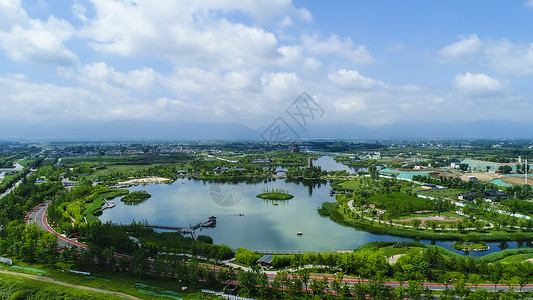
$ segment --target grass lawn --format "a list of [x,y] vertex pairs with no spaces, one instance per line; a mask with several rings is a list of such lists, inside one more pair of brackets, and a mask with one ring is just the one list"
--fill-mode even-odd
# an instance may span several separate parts
[[[407,216],[404,216],[400,217],[394,219],[396,220],[403,220],[411,218],[427,217],[434,216],[438,216],[438,213],[436,212],[430,212],[426,213],[414,213]],[[453,212],[441,212],[440,216],[453,217],[460,218],[464,219],[465,217]]]
[[379,251],[383,252],[383,253],[386,257],[390,257],[394,255],[402,254],[406,254],[412,251],[417,253],[423,250],[423,248],[419,247],[410,247],[410,249],[403,249],[401,248],[395,249],[391,246],[385,246],[387,247],[383,247],[379,248]]
[[452,200],[457,200],[460,193],[464,193],[468,191],[460,189],[445,189],[443,190],[427,190],[419,193],[423,195],[439,198],[447,199]]
[[[56,268],[49,268],[38,265],[32,265],[21,262],[16,262],[16,265],[46,270],[45,277],[67,283],[129,294],[144,299],[168,299],[170,298],[153,296],[138,290],[150,291],[160,294],[165,294],[165,291],[176,293],[179,293],[179,297],[183,299],[211,299],[210,296],[203,295],[198,291],[202,288],[207,288],[201,283],[194,283],[186,286],[189,293],[182,293],[181,287],[186,285],[177,280],[169,277],[162,277],[146,275],[138,275],[130,273],[118,272],[110,268],[99,265],[90,264],[76,267],[72,267],[72,269],[92,273],[89,275],[76,274],[59,270],[59,268],[64,264],[58,263]],[[57,291],[68,291],[78,295],[75,299],[124,299],[104,294],[85,291],[81,290],[19,277],[15,276],[5,275],[16,280],[20,280],[27,281],[27,286],[32,287],[35,285],[39,288],[50,289]],[[16,271],[18,270],[2,265],[0,269],[11,271]],[[0,274],[0,284],[3,280],[3,274]],[[54,299],[63,299],[61,296]],[[143,285],[138,287],[137,283]]]
[[48,299],[63,299],[67,298],[76,299],[123,299],[122,297],[79,289],[70,287],[63,286],[58,284],[31,279],[20,276],[2,273],[0,276],[0,286],[2,289],[0,296],[4,299],[25,299],[31,296],[36,297],[40,297]]
[[523,262],[529,259],[533,258],[533,253],[526,253],[522,254],[519,254],[506,257],[500,260],[499,261],[499,262],[504,263],[510,263]]
[[146,165],[111,165],[106,167],[106,169],[98,170],[97,170],[93,173],[85,177],[86,178],[90,180],[92,180],[111,175],[116,173],[121,174],[129,174],[144,170],[152,167],[154,166]]
[[[362,183],[358,180],[350,180],[337,184],[344,189],[352,190],[356,190],[356,189],[360,188],[361,184]],[[364,180],[363,181],[364,183]]]

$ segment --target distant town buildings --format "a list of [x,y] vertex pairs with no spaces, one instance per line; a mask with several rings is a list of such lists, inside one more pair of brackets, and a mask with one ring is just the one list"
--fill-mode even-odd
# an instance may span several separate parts
[[300,146],[298,144],[294,144],[292,147],[292,148],[291,152],[294,153],[300,153]]

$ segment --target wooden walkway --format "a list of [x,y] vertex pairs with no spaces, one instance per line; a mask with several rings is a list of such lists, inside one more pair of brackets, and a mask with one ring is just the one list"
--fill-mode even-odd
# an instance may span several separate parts
[[162,229],[175,230],[183,234],[191,234],[192,237],[196,240],[195,230],[200,228],[204,228],[215,227],[216,225],[216,217],[212,216],[205,222],[201,222],[194,225],[190,225],[187,227],[170,226],[166,225],[160,225],[154,224],[150,225],[148,224],[144,225],[144,226],[152,228]]

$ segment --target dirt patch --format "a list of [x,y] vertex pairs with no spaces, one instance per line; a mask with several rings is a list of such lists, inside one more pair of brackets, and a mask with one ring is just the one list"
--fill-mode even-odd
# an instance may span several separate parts
[[453,222],[461,220],[463,220],[463,218],[444,216],[431,216],[429,217],[414,217],[402,220],[393,220],[393,222],[409,222],[413,220],[417,219],[421,220],[421,226],[425,226],[426,221],[434,221],[449,222]]
[[172,180],[167,178],[151,176],[152,177],[141,178],[128,180],[120,183],[129,184],[140,184],[159,183],[163,183],[172,182]]
[[398,259],[403,256],[407,254],[396,254],[398,255],[394,255],[389,258],[388,259],[389,264],[391,264],[391,265],[397,262]]
[[[518,185],[524,185],[525,183],[525,178],[523,177],[517,177],[514,176],[510,177],[503,177],[498,179],[500,179],[504,182],[506,183]],[[528,184],[532,184],[533,180],[533,178],[529,178],[529,175],[528,178]]]

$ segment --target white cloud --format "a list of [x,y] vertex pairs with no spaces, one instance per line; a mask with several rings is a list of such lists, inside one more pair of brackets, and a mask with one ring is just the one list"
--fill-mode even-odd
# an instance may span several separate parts
[[522,75],[533,75],[533,43],[527,44],[516,44],[511,42],[504,38],[495,40],[493,39],[487,39],[483,40],[479,39],[477,35],[474,34],[467,37],[462,37],[460,41],[447,46],[443,48],[438,52],[440,60],[447,63],[455,61],[464,61],[466,58],[470,64],[477,64],[488,67],[503,74]]
[[298,77],[296,73],[292,73],[282,72],[273,73],[269,72],[264,74],[261,78],[261,83],[264,94],[268,97],[276,99],[293,99],[286,97],[289,95],[294,96],[302,91],[302,80]]
[[77,56],[64,45],[64,42],[72,37],[74,29],[69,23],[51,16],[45,21],[29,18],[25,12],[20,7],[20,1],[0,1],[0,45],[14,61],[31,62],[41,64],[71,65],[77,61]]
[[27,16],[26,12],[21,8],[21,0],[13,0],[9,1],[3,0],[0,3],[0,32],[4,31],[8,31],[15,25],[26,20]]
[[479,39],[477,35],[473,34],[468,36],[460,36],[461,40],[445,47],[440,50],[439,53],[440,57],[444,59],[456,59],[475,54],[479,52],[483,45],[483,42]]
[[[229,69],[241,67],[260,66],[269,63],[278,57],[278,42],[274,34],[255,26],[249,26],[238,23],[234,23],[222,18],[215,18],[204,12],[202,7],[197,7],[192,4],[188,6],[176,1],[164,1],[164,4],[156,5],[149,1],[140,1],[136,3],[109,1],[95,1],[96,17],[89,20],[82,31],[83,35],[93,40],[90,45],[98,51],[106,53],[114,53],[124,56],[149,55],[157,55],[171,61],[176,65],[185,64],[190,64],[202,66],[215,66]],[[255,6],[246,4],[244,9],[254,10]]]
[[331,35],[328,39],[322,40],[316,35],[311,36],[307,35],[302,35],[302,43],[305,50],[314,55],[337,55],[342,58],[357,63],[370,63],[376,61],[369,53],[364,45],[355,46],[351,39],[347,38],[343,40],[338,35]]
[[[290,0],[262,1],[235,1],[225,0],[189,1],[159,0],[155,5],[153,1],[92,0],[91,5],[75,0],[72,5],[73,25],[53,16],[32,20],[20,6],[20,1],[0,1],[0,44],[10,58],[17,61],[58,64],[58,74],[63,76],[62,84],[37,84],[28,79],[38,75],[0,77],[1,102],[0,110],[4,115],[23,110],[25,118],[85,120],[143,119],[154,120],[236,121],[256,128],[271,122],[303,91],[316,93],[329,121],[362,123],[372,125],[387,124],[413,117],[427,122],[444,115],[448,120],[458,116],[447,116],[447,110],[468,108],[470,99],[487,99],[494,95],[510,95],[506,82],[482,73],[460,73],[453,79],[453,91],[438,91],[401,79],[401,83],[387,82],[378,74],[390,60],[401,58],[417,46],[400,43],[388,44],[382,65],[368,65],[375,61],[366,46],[343,36],[325,35],[314,29],[306,30],[314,19],[306,8],[295,8]],[[474,34],[462,37],[438,51],[440,62],[480,62],[502,73],[533,74],[533,46],[498,40],[481,39]],[[244,13],[246,22],[236,21]],[[483,107],[488,110],[492,102]],[[74,45],[71,50],[65,45]],[[394,52],[394,57],[386,57]]]
[[363,76],[354,70],[341,69],[333,73],[328,73],[328,79],[333,83],[343,88],[352,89],[369,89],[377,87],[385,87],[385,84],[377,80]]
[[84,23],[85,23],[89,20],[88,19],[86,16],[87,11],[86,7],[82,5],[79,1],[74,1],[74,2],[72,6],[72,11],[75,17],[77,18]]
[[454,86],[460,91],[473,96],[488,96],[496,94],[500,94],[503,90],[504,86],[501,82],[485,74],[481,73],[472,73],[468,72],[464,74],[457,74],[453,81]]
[[126,88],[136,90],[147,90],[153,87],[158,80],[160,74],[156,73],[153,69],[145,67],[139,70],[135,70],[125,73],[117,71],[112,67],[107,66],[106,62],[100,62],[83,66],[79,71],[78,80],[88,85],[96,86],[102,88],[109,86],[113,86],[122,88]]
[[519,45],[511,43],[503,38],[502,40],[494,41],[489,44],[484,51],[484,57],[492,68],[497,71],[505,74],[522,75],[533,75],[533,43],[526,45]]

